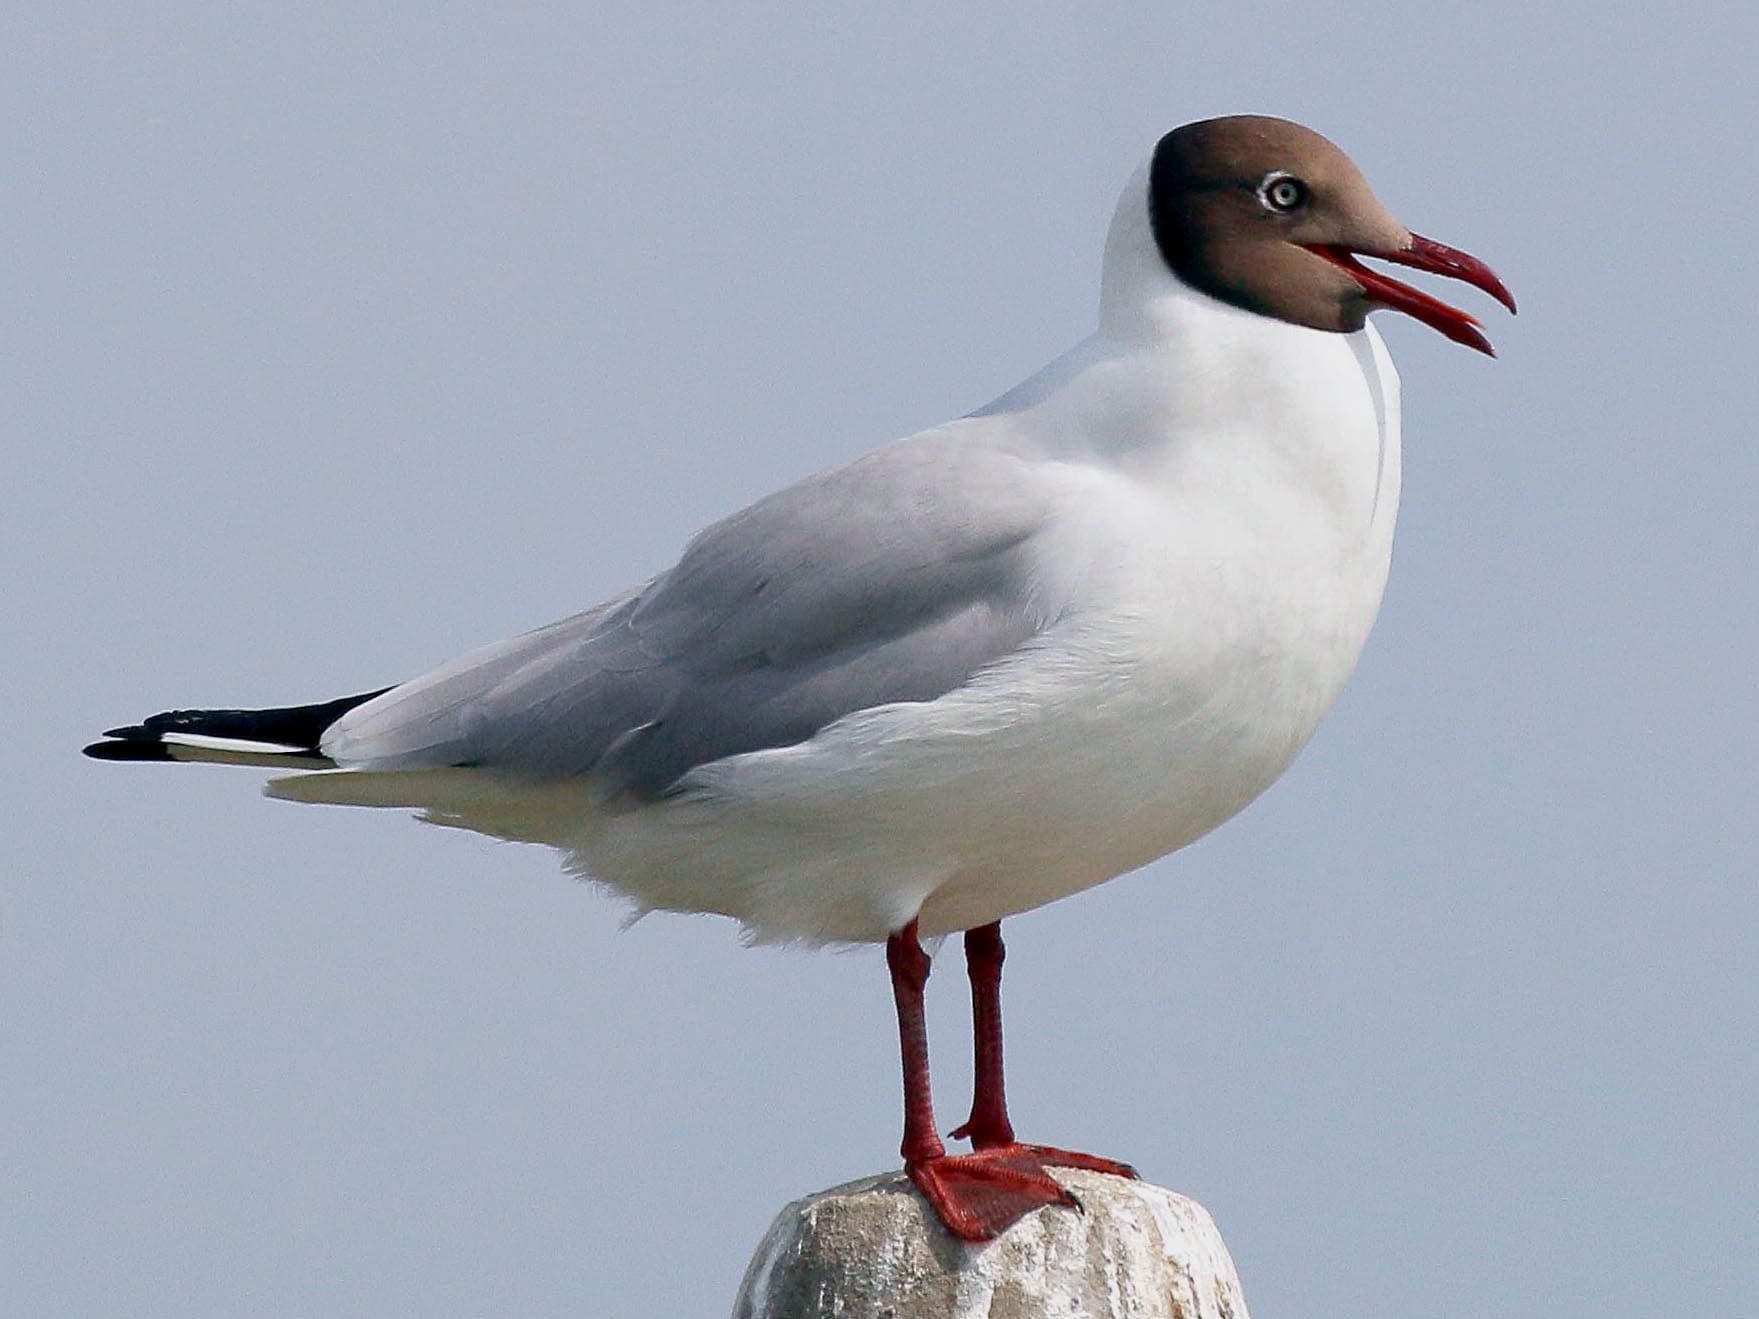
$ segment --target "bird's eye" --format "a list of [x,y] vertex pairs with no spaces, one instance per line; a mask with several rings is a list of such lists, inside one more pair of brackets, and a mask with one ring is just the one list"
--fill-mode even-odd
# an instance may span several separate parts
[[1258,192],[1261,203],[1269,209],[1281,213],[1287,213],[1296,209],[1306,201],[1308,193],[1306,185],[1293,175],[1278,172],[1267,175],[1260,185]]

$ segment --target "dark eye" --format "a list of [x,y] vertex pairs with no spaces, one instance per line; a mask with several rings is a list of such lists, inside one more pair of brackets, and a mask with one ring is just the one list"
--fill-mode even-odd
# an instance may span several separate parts
[[1308,190],[1305,184],[1293,175],[1278,172],[1267,175],[1260,185],[1258,192],[1261,203],[1269,209],[1281,213],[1291,212],[1301,206],[1307,200]]

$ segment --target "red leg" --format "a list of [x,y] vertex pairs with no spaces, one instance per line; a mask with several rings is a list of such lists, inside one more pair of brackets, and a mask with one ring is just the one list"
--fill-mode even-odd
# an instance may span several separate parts
[[954,1138],[969,1138],[977,1151],[987,1151],[1017,1167],[1067,1166],[1132,1178],[1137,1175],[1129,1165],[1114,1160],[1048,1146],[1018,1144],[1006,1108],[1003,1062],[1000,981],[1005,952],[999,921],[965,932],[965,947],[972,994],[974,1028],[974,1100],[968,1121],[951,1133]]
[[923,952],[917,938],[917,923],[914,919],[887,940],[886,953],[899,1023],[904,1095],[904,1133],[900,1151],[907,1166],[943,1157],[946,1151],[936,1131],[929,1075],[923,992],[931,967],[929,957]]
[[967,1121],[951,1133],[954,1139],[969,1138],[977,1150],[1016,1143],[1005,1102],[1000,1003],[1000,980],[1005,951],[998,921],[965,932],[964,943],[972,995],[974,1034],[974,1095],[972,1109]]
[[899,1021],[905,1107],[904,1132],[901,1148],[906,1172],[951,1234],[969,1241],[990,1240],[1027,1213],[1049,1204],[1076,1205],[1074,1199],[1038,1166],[1009,1157],[1017,1147],[1011,1147],[1001,1159],[988,1152],[948,1157],[935,1129],[929,1080],[923,992],[931,964],[918,943],[915,920],[887,939],[887,956]]

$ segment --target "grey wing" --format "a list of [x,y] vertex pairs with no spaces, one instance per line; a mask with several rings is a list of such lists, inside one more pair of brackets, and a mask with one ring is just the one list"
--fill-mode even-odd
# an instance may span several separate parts
[[934,431],[779,492],[699,534],[674,568],[643,587],[585,614],[477,653],[361,706],[331,728],[323,748],[341,763],[382,768],[473,764],[549,781],[591,773],[609,795],[660,796],[690,769],[730,755],[802,742],[844,714],[890,702],[931,700],[964,683],[977,670],[1016,649],[1042,626],[1032,587],[1028,544],[1048,519],[1051,502],[1042,467]]

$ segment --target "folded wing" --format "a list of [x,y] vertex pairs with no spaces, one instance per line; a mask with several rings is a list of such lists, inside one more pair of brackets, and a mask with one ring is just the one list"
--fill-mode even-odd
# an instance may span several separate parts
[[474,766],[545,782],[591,774],[611,797],[650,799],[668,792],[690,769],[734,754],[798,743],[852,711],[894,702],[933,700],[1020,646],[1046,622],[1032,580],[1030,544],[1050,515],[1044,468],[960,439],[955,428],[925,434],[777,493],[702,532],[675,567],[640,589],[586,613],[472,655],[365,703],[342,717],[322,738],[323,751],[341,765],[380,769]]

